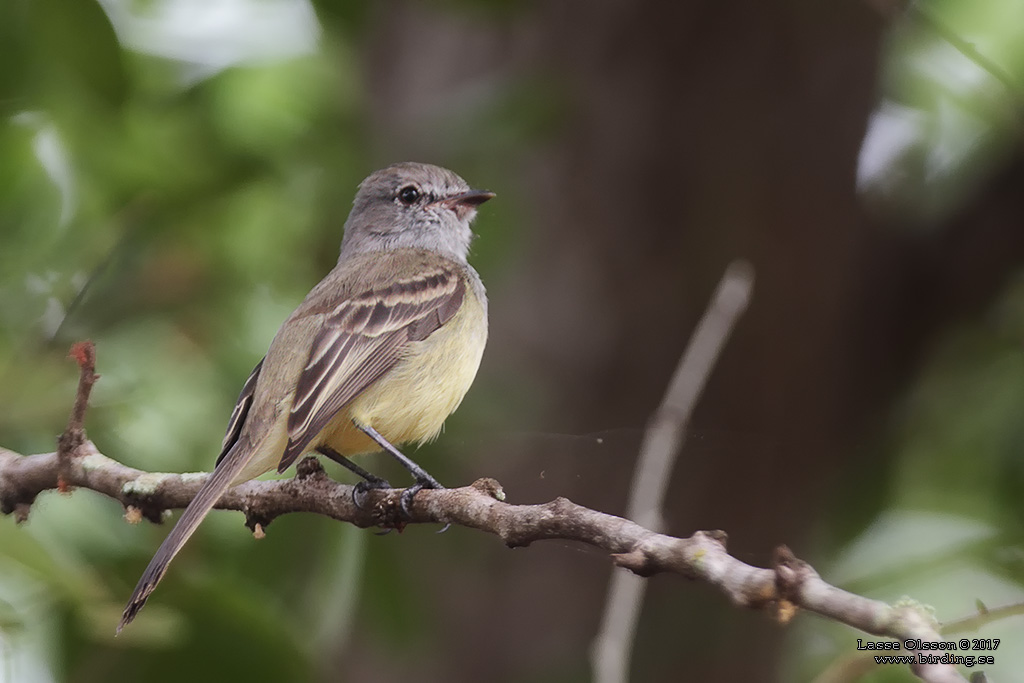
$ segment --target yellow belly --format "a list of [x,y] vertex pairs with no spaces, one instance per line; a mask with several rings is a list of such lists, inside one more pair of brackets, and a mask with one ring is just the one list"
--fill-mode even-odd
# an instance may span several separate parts
[[423,341],[413,343],[410,353],[384,376],[355,399],[328,424],[311,444],[310,450],[321,444],[327,444],[345,456],[380,451],[379,447],[352,424],[353,419],[372,427],[394,445],[410,442],[424,443],[433,439],[440,433],[445,420],[459,405],[475,378],[487,339],[486,316],[476,297],[467,296],[462,307],[450,321]]
[[[395,446],[409,442],[425,443],[439,435],[445,420],[459,405],[475,378],[487,339],[486,312],[476,296],[466,296],[460,310],[444,325],[424,340],[410,343],[409,353],[382,377],[341,410],[308,445],[306,452],[314,451],[319,445],[326,444],[345,456],[380,451],[378,445],[354,426],[352,420],[371,426]],[[292,395],[273,405],[267,405],[259,420],[270,427],[258,437],[259,445],[234,481],[233,485],[249,480],[277,467],[288,441],[286,416],[290,412]]]

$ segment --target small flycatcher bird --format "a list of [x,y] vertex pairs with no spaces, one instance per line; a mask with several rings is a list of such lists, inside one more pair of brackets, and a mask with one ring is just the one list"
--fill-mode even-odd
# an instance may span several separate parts
[[403,493],[402,503],[405,510],[417,490],[441,486],[395,447],[400,443],[429,441],[438,435],[446,418],[458,407],[477,373],[487,338],[487,299],[480,277],[467,261],[476,207],[495,196],[492,192],[471,189],[462,178],[447,169],[420,163],[399,163],[373,173],[361,183],[345,226],[338,263],[281,326],[264,357],[249,376],[233,410],[216,467],[151,560],[125,609],[117,632],[134,619],[167,570],[168,566],[226,489],[276,468],[280,473],[306,452],[317,451],[340,462],[373,485],[386,484],[345,458],[385,449],[406,466],[417,482]]

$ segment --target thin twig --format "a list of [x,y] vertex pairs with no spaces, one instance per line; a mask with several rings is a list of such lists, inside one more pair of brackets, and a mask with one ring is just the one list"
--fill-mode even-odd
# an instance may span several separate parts
[[86,440],[84,420],[92,387],[99,378],[95,373],[96,354],[93,341],[76,342],[71,346],[68,356],[76,361],[80,368],[80,377],[74,405],[66,428],[58,440],[58,456],[59,464],[58,489],[67,493],[71,459],[76,456]]
[[147,197],[143,195],[133,200],[119,210],[111,218],[112,223],[120,226],[120,234],[114,244],[91,270],[70,303],[68,304],[60,321],[49,337],[48,341],[60,339],[65,328],[81,307],[93,287],[106,273],[125,250],[137,227],[143,223],[146,213]]
[[[976,632],[985,626],[997,621],[1012,617],[1024,615],[1024,603],[1016,603],[992,609],[980,605],[977,614],[941,624],[938,631],[942,636]],[[839,657],[814,679],[813,683],[850,683],[861,679],[878,666],[872,654],[857,654]]]
[[940,632],[944,635],[975,632],[984,626],[996,621],[1011,617],[1024,615],[1024,603],[1016,603],[992,609],[980,608],[977,614],[957,620],[946,622],[941,625]]
[[[637,462],[628,503],[626,516],[641,525],[659,531],[662,527],[662,508],[674,462],[685,438],[689,419],[734,325],[747,307],[753,284],[753,270],[747,262],[737,261],[728,267],[675,371],[661,404],[649,422]],[[629,663],[646,584],[636,576],[623,572],[614,572],[611,578],[600,629],[592,647],[591,658],[594,680],[598,683],[623,683],[628,680]]]

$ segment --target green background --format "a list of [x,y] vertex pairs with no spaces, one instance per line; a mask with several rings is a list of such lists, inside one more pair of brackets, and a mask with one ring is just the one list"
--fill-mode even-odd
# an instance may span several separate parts
[[[739,559],[764,566],[783,542],[835,584],[881,600],[916,597],[946,621],[1023,599],[1022,504],[1024,489],[1024,162],[1024,50],[1021,0],[937,0],[905,12],[884,0],[656,3],[361,2],[122,0],[6,0],[0,4],[0,445],[25,454],[52,450],[70,410],[78,371],[65,356],[73,340],[95,340],[101,374],[87,419],[88,436],[111,458],[155,472],[210,469],[237,391],[286,315],[331,267],[356,184],[372,170],[401,159],[440,163],[499,196],[480,210],[472,258],[491,295],[491,339],[477,383],[438,441],[416,453],[417,460],[450,486],[493,475],[513,502],[541,502],[559,495],[621,515],[641,433],[725,264],[749,258],[757,273],[753,303],[716,369],[671,482],[665,529],[680,536],[701,528],[724,528]],[[124,524],[119,505],[88,491],[40,496],[24,526],[0,518],[0,681],[589,681],[588,651],[598,625],[611,564],[601,553],[555,541],[513,551],[475,531],[416,528],[384,537],[309,515],[284,516],[256,543],[236,513],[213,513],[184,551],[138,621],[115,640],[113,628],[135,581],[169,527]],[[803,614],[785,629],[759,613],[738,611],[708,587],[658,576],[651,581],[632,666],[634,681],[809,680],[854,655],[857,632]],[[992,624],[977,635],[1004,639],[990,672],[996,681],[1022,681],[1024,629],[1018,617]],[[863,681],[914,680],[904,667],[872,667]],[[371,455],[366,466],[402,482],[391,463]]]

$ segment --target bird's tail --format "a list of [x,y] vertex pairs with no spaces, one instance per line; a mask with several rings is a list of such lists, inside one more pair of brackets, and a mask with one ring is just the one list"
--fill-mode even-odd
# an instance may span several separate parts
[[205,482],[195,497],[186,508],[180,519],[161,545],[145,570],[123,612],[122,618],[117,628],[117,634],[134,619],[162,578],[171,562],[226,490],[232,485],[233,481],[251,457],[251,452],[247,458],[240,450],[248,446],[240,439]]

